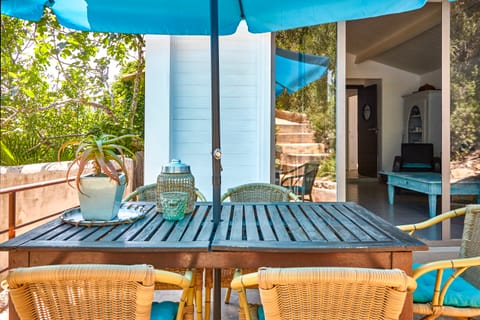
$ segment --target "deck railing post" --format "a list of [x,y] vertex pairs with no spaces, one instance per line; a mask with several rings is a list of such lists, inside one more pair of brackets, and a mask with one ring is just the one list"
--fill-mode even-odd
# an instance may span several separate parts
[[58,179],[54,180],[42,181],[34,183],[8,187],[4,188],[0,188],[0,195],[8,195],[8,203],[7,207],[8,213],[8,227],[4,226],[0,226],[0,235],[8,233],[9,240],[10,239],[14,238],[16,235],[16,229],[24,227],[52,217],[58,213],[51,214],[38,219],[28,221],[22,224],[17,225],[16,214],[16,196],[18,192],[41,188],[44,188],[48,186],[63,184],[74,180],[76,177],[70,177],[66,179]]
[[16,192],[13,191],[8,193],[9,202],[8,207],[8,222],[9,228],[8,235],[9,239],[11,239],[15,237],[16,233]]

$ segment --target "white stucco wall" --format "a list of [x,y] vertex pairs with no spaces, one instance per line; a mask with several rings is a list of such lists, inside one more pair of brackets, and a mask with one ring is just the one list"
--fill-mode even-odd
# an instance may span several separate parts
[[390,170],[393,163],[394,156],[400,154],[400,148],[402,140],[403,128],[403,101],[402,96],[417,90],[421,81],[420,76],[378,63],[371,61],[367,61],[359,64],[355,64],[353,55],[347,53],[347,79],[377,79],[381,80],[381,99],[380,104],[382,109],[379,121],[379,128],[381,132],[381,137],[380,141],[382,153],[380,162],[381,170]]
[[[211,105],[210,48],[209,37],[189,37],[147,36],[145,148],[145,184],[155,182],[163,164],[167,163],[172,159],[180,159],[191,166],[196,186],[205,194],[208,200],[212,198],[211,129]],[[271,100],[271,34],[254,35],[249,33],[242,25],[234,36],[220,37],[220,105],[222,161],[222,193],[228,188],[244,183],[270,180],[270,138],[272,130],[270,123],[272,109]]]
[[441,89],[442,87],[442,73],[441,69],[437,69],[437,70],[424,74],[420,76],[420,86],[424,85],[425,84],[429,84],[433,86],[437,89]]
[[[162,166],[175,158],[189,164],[196,179],[196,184],[210,200],[212,183],[211,154],[210,54],[209,37],[189,37],[147,36],[145,151],[145,184],[155,182]],[[256,181],[270,181],[270,139],[272,130],[271,123],[271,34],[252,35],[241,26],[235,35],[220,38],[220,75],[221,141],[223,154],[222,191],[239,184]],[[421,76],[371,61],[367,61],[358,65],[354,64],[354,56],[347,54],[346,79],[368,79],[380,83],[381,111],[379,121],[381,151],[379,169],[390,170],[395,156],[400,153],[403,130],[403,95],[417,91],[419,86],[428,83],[440,89],[442,71],[438,70]]]

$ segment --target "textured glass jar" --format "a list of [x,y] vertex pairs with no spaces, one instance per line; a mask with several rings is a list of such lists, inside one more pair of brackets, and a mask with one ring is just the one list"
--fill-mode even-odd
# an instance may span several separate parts
[[183,220],[188,196],[188,193],[184,192],[163,192],[159,194],[159,200],[162,204],[162,208],[163,218],[166,220]]
[[158,195],[163,192],[171,192],[176,191],[188,193],[187,204],[185,209],[185,213],[191,213],[194,209],[196,198],[194,178],[190,170],[190,166],[183,163],[179,160],[173,159],[168,165],[162,166],[162,170],[157,179],[157,210],[162,212],[162,207]]

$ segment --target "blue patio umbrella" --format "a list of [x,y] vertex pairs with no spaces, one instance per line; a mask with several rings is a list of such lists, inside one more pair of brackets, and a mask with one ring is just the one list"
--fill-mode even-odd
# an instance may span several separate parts
[[[424,6],[427,0],[258,0],[135,0],[2,0],[1,7],[2,14],[33,21],[40,20],[46,7],[50,8],[57,17],[58,22],[65,27],[86,31],[147,34],[186,35],[211,35],[212,148],[213,190],[213,213],[215,225],[220,221],[220,188],[221,172],[219,81],[219,63],[218,36],[231,34],[235,32],[241,20],[245,20],[251,33],[271,32],[332,22],[359,19],[397,13],[418,9]],[[219,301],[220,287],[215,285],[214,300]],[[220,318],[220,305],[215,304],[215,319]],[[220,275],[217,269],[216,281]]]
[[[70,28],[87,31],[129,33],[183,35],[210,35],[214,31],[210,21],[213,16],[218,23],[218,35],[234,34],[241,20],[246,20],[250,32],[255,33],[270,32],[331,22],[359,19],[402,12],[422,7],[428,0],[304,0],[300,1],[286,0],[183,0],[176,1],[164,0],[2,0],[1,13],[28,20],[37,21],[41,19],[45,7],[50,7],[56,15],[60,24]],[[210,3],[218,6],[218,14],[211,16]]]
[[285,91],[290,94],[299,90],[314,81],[326,75],[330,59],[324,56],[320,56],[290,51],[276,47],[275,65],[276,95],[277,97]]

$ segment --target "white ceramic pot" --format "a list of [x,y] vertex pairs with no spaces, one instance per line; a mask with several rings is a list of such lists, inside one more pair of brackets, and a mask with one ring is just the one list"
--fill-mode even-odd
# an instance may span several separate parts
[[80,184],[82,192],[79,192],[80,209],[84,220],[107,221],[115,218],[120,208],[121,202],[125,187],[126,181],[126,177],[122,174],[120,177],[121,184],[118,184],[106,176],[93,176],[89,175],[81,177]]

